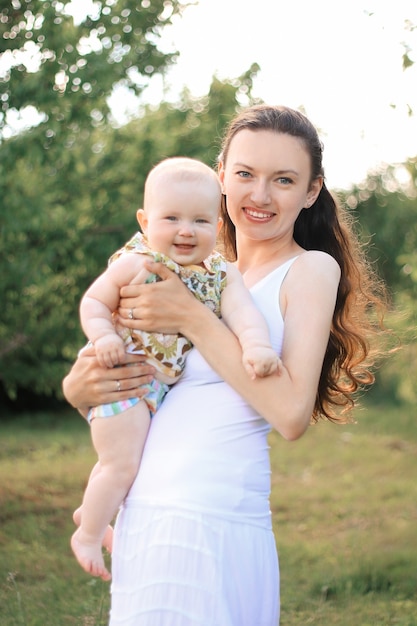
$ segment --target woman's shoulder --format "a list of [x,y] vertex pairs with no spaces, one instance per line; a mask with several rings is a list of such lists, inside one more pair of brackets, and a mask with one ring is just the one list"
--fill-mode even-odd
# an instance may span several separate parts
[[312,271],[321,271],[325,270],[338,273],[340,274],[340,266],[333,256],[326,252],[318,250],[305,250],[295,258],[293,265],[305,269],[311,268]]
[[295,258],[288,273],[288,282],[299,282],[303,284],[319,285],[328,284],[339,284],[341,273],[340,267],[335,258],[328,253],[318,250],[309,250],[301,253]]

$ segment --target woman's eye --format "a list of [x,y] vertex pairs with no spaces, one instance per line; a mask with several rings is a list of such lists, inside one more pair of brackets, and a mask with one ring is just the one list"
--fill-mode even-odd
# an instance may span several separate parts
[[238,171],[237,174],[239,177],[246,178],[250,177],[250,173],[246,171]]
[[281,184],[288,185],[292,183],[292,179],[287,177],[280,177],[276,180]]

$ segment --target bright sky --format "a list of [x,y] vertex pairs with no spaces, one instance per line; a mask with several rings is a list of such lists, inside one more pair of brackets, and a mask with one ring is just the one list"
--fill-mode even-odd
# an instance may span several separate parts
[[[301,106],[319,130],[325,147],[324,160],[327,181],[330,188],[345,188],[364,179],[368,170],[383,162],[390,163],[400,162],[417,154],[417,0],[218,0],[199,0],[197,5],[187,8],[182,19],[164,33],[163,48],[180,50],[179,62],[167,77],[176,94],[186,85],[194,96],[206,94],[214,73],[221,79],[238,77],[255,62],[262,68],[252,93],[268,103],[285,104],[296,108]],[[405,41],[410,47],[410,56],[416,64],[405,71],[401,67]],[[406,30],[406,19],[414,25],[414,31]],[[408,105],[414,110],[414,116],[408,116]]]
[[[319,130],[324,146],[324,164],[328,187],[345,189],[364,180],[368,171],[383,163],[399,163],[417,155],[417,0],[195,0],[196,4],[187,8],[182,18],[176,19],[174,25],[164,30],[160,47],[164,52],[180,51],[179,61],[167,76],[164,92],[158,78],[145,93],[148,102],[157,103],[164,99],[174,101],[185,85],[195,97],[207,94],[213,75],[222,80],[238,78],[255,62],[261,67],[252,94],[268,103],[301,107]],[[138,106],[125,93],[111,101],[116,116],[121,119],[123,107],[136,111]],[[93,0],[72,0],[73,14],[84,13],[94,6]],[[416,63],[406,70],[402,69],[403,44],[409,45],[409,55]],[[166,91],[167,81],[172,91]]]

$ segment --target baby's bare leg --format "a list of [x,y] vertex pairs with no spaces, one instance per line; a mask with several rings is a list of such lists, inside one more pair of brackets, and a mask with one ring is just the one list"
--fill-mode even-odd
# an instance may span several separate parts
[[[109,524],[106,528],[102,543],[102,546],[110,553],[112,552],[113,538],[113,527]],[[73,520],[76,525],[79,526],[81,525],[82,513],[82,506],[79,506],[73,513]],[[92,470],[90,474],[89,481],[91,481],[100,469],[99,463],[96,463]]]
[[145,402],[141,401],[130,409],[110,418],[95,418],[91,425],[92,438],[99,460],[91,475],[84,495],[81,513],[81,523],[71,540],[71,546],[76,557],[82,567],[90,574],[109,580],[110,574],[105,566],[101,548],[107,528],[127,493],[137,473],[150,422],[149,410]]

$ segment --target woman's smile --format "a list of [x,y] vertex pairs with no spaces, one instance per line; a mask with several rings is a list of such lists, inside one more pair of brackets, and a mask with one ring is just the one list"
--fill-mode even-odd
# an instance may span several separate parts
[[243,207],[243,211],[248,217],[252,218],[257,221],[268,221],[276,215],[275,213],[268,211],[262,211],[248,207]]

